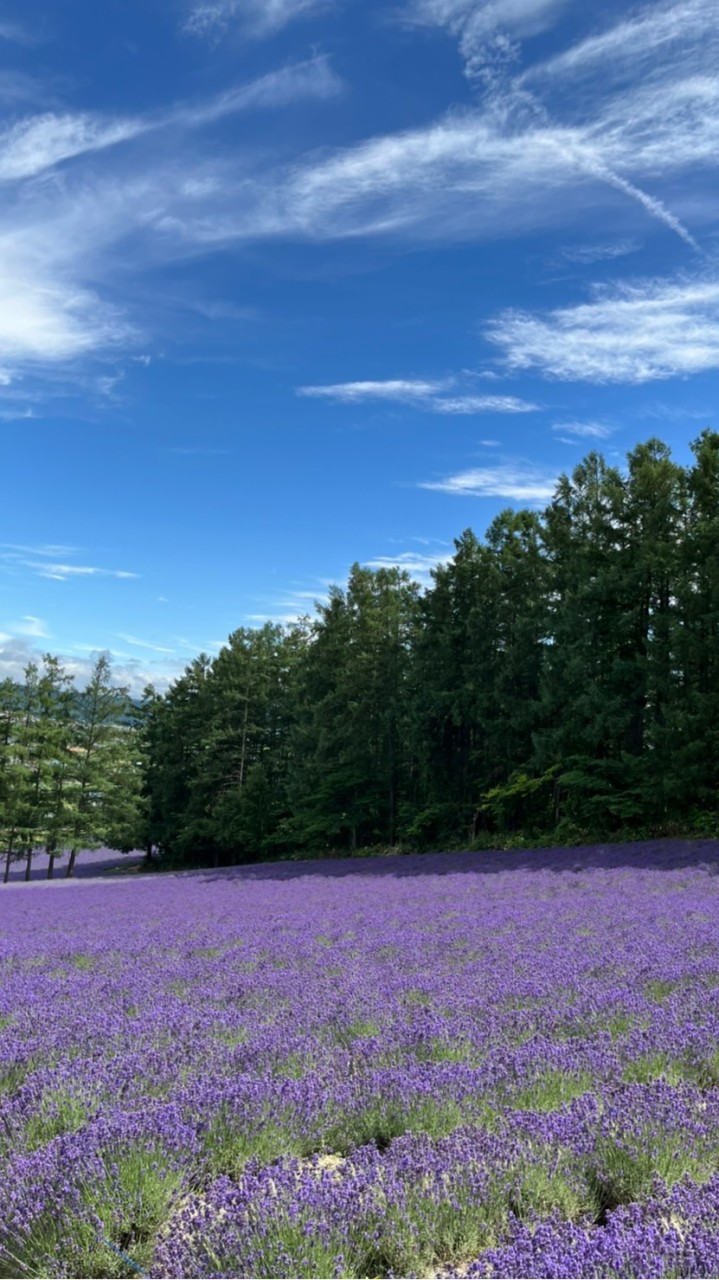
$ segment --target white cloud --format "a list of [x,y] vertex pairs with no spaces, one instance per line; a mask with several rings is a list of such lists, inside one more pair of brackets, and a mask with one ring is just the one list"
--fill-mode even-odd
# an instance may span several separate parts
[[7,19],[0,19],[0,40],[13,43],[26,44],[32,43],[32,39],[27,29],[19,24]]
[[321,386],[305,386],[297,389],[297,394],[306,397],[330,399],[346,403],[357,403],[367,400],[392,400],[404,403],[412,403],[416,401],[425,401],[451,385],[451,381],[399,380],[386,380],[384,381],[361,381]]
[[228,116],[248,110],[275,110],[303,100],[325,100],[337,96],[343,89],[342,81],[332,69],[329,59],[322,54],[303,61],[292,64],[219,94],[205,102],[185,104],[158,119],[154,127],[177,125],[189,128],[197,128]]
[[526,70],[522,78],[524,82],[556,82],[580,77],[585,85],[593,73],[606,81],[625,79],[637,82],[645,79],[644,70],[655,76],[666,63],[681,71],[685,70],[687,61],[692,69],[700,62],[710,69],[719,38],[714,0],[665,0],[662,4],[655,1],[598,34],[588,37],[546,61]]
[[43,619],[30,615],[26,615],[20,619],[3,623],[3,632],[8,640],[12,637],[33,638],[49,638],[48,624]]
[[35,571],[41,577],[59,581],[65,581],[74,578],[108,577],[118,579],[137,579],[139,575],[130,571],[120,570],[110,570],[93,566],[84,566],[40,561],[36,562],[23,561],[25,567]]
[[72,546],[61,544],[48,544],[32,546],[22,544],[2,543],[0,547],[1,553],[20,554],[26,554],[51,558],[66,557],[78,553],[79,549]]
[[542,226],[572,224],[586,209],[596,213],[598,195],[603,189],[638,205],[649,218],[660,221],[694,247],[694,237],[658,196],[645,192],[639,182],[670,177],[697,163],[718,163],[714,122],[719,104],[719,81],[712,92],[705,86],[662,87],[655,95],[622,95],[622,104],[606,103],[589,124],[565,125],[536,120],[514,129],[491,111],[457,113],[424,128],[372,139],[326,158],[314,159],[243,184],[241,191],[225,193],[234,204],[201,217],[191,213],[174,224],[178,234],[196,243],[229,243],[233,240],[281,236],[333,239],[361,236],[454,240],[513,235]]
[[461,54],[465,63],[465,72],[470,78],[492,76],[496,68],[512,62],[518,56],[512,40],[536,35],[551,26],[561,9],[566,6],[568,0],[502,0],[501,5],[494,0],[415,0],[408,13],[408,19],[420,24],[443,26],[458,39]]
[[398,568],[407,572],[413,580],[425,587],[430,586],[432,579],[432,570],[438,566],[448,563],[452,558],[452,552],[441,552],[424,554],[415,552],[402,552],[395,556],[378,556],[365,562],[367,567],[372,569],[393,568]]
[[[139,660],[105,646],[77,645],[67,646],[56,654],[65,670],[75,681],[77,687],[83,687],[91,675],[95,659],[102,653],[107,654],[112,664],[112,684],[128,687],[132,695],[140,696],[147,685],[152,682],[161,693],[183,673],[185,664],[181,661],[160,658]],[[45,648],[40,649],[32,637],[0,633],[0,679],[9,678],[22,682],[25,669],[29,662],[40,662]]]
[[[623,199],[694,246],[694,234],[664,200],[672,180],[719,165],[716,130],[719,113],[719,81],[710,70],[719,24],[702,24],[709,0],[685,0],[691,21],[678,44],[678,5],[653,6],[631,21],[648,25],[655,10],[666,38],[656,37],[651,74],[616,83],[601,70],[612,49],[638,43],[635,28],[620,22],[602,46],[576,46],[574,59],[536,75],[541,89],[572,83],[575,64],[599,68],[589,95],[561,94],[563,121],[555,124],[538,111],[501,110],[501,104],[449,115],[423,128],[373,138],[333,153],[317,153],[279,164],[249,147],[228,159],[193,141],[195,132],[234,111],[283,106],[292,101],[329,99],[341,86],[325,59],[317,58],[197,102],[120,120],[90,113],[44,112],[7,128],[0,163],[9,194],[0,211],[0,364],[11,372],[26,363],[37,371],[130,348],[144,335],[112,301],[114,279],[139,281],[145,267],[255,239],[334,240],[359,236],[446,243],[509,236],[548,226],[584,225],[588,212],[610,228],[612,205]],[[552,21],[561,6],[547,0],[506,0],[500,5],[467,0],[426,0],[412,8],[413,21],[461,25],[481,41],[502,29],[510,40],[527,38]],[[233,14],[242,22],[278,25],[309,11],[308,4],[248,3]],[[485,412],[459,391],[433,412]],[[355,402],[381,394],[357,390]],[[163,130],[175,130],[170,146]]]
[[306,397],[328,399],[350,404],[384,400],[408,404],[426,411],[449,415],[468,415],[488,412],[503,413],[522,413],[536,410],[538,405],[510,396],[482,396],[462,394],[448,397],[441,394],[453,386],[456,379],[447,379],[442,381],[412,380],[361,381],[323,386],[305,386],[297,389],[297,394]]
[[443,414],[460,415],[492,412],[514,414],[532,412],[538,409],[539,405],[511,396],[487,396],[466,395],[450,398],[440,398],[433,401],[431,405],[432,410]]
[[[690,24],[685,57],[678,68],[659,40],[650,77],[632,77],[616,91],[602,70],[588,100],[572,91],[561,96],[562,121],[554,124],[541,103],[517,80],[508,80],[484,109],[453,114],[421,129],[370,139],[328,157],[312,157],[227,193],[227,206],[206,216],[190,216],[174,223],[177,233],[196,243],[281,235],[322,239],[355,236],[397,236],[449,240],[514,234],[541,226],[573,223],[588,209],[595,213],[598,193],[605,189],[605,203],[623,196],[696,248],[696,238],[656,191],[657,185],[694,165],[717,165],[716,117],[719,111],[719,83],[713,70],[719,50],[719,24],[709,22],[706,36],[698,20]],[[563,5],[556,0],[505,0],[501,5],[483,0],[418,0],[409,10],[410,21],[445,25],[491,43],[499,29],[523,39],[550,24]],[[541,82],[561,91],[561,68]],[[706,13],[709,0],[690,0],[696,10]],[[668,19],[678,31],[677,8],[674,4]],[[654,6],[645,11],[641,22],[651,23]]]
[[185,32],[199,36],[215,36],[224,32],[232,22],[239,21],[246,32],[257,37],[270,35],[297,19],[309,17],[327,6],[327,0],[210,0],[193,7],[184,25]]
[[539,369],[544,375],[570,381],[638,383],[694,374],[719,368],[719,282],[709,279],[690,281],[653,280],[595,289],[591,302],[553,311],[543,317],[513,310],[502,312],[487,330],[487,337],[502,348],[511,369]]
[[25,420],[36,419],[40,416],[29,408],[17,407],[15,408],[7,406],[0,408],[0,421],[15,422]]
[[15,122],[0,134],[0,181],[9,182],[31,177],[70,159],[108,149],[150,133],[173,127],[196,129],[242,111],[256,109],[274,109],[288,105],[299,99],[332,97],[341,91],[341,82],[332,69],[326,57],[319,56],[272,72],[198,103],[184,103],[168,111],[152,115],[113,119],[86,112],[77,114],[48,112]]
[[[244,110],[276,108],[310,96],[322,100],[338,92],[341,85],[325,58],[317,57],[270,74],[199,103],[183,104],[164,113],[112,121],[100,116],[46,113],[13,124],[0,139],[0,177],[10,188],[0,212],[0,362],[7,377],[27,362],[36,375],[42,365],[59,365],[134,344],[141,334],[106,297],[114,266],[115,247],[133,233],[147,244],[148,236],[156,239],[161,256],[169,247],[162,225],[170,207],[214,201],[221,186],[216,170],[176,159],[126,152],[120,174],[95,176],[97,153],[123,142],[138,146],[141,138],[170,129],[188,135],[227,115]],[[77,166],[60,177],[47,171],[72,158]],[[136,269],[142,260],[139,243],[134,249]],[[117,263],[125,272],[129,263],[125,255]],[[43,182],[28,181],[43,174]]]
[[85,579],[94,578],[136,579],[140,576],[134,572],[70,563],[69,558],[76,553],[76,548],[57,546],[46,546],[34,547],[11,544],[0,544],[0,563],[12,574],[26,569],[39,577],[59,581],[65,581],[75,578]]
[[0,181],[12,181],[31,176],[74,156],[104,149],[135,136],[146,127],[139,121],[125,120],[107,121],[89,114],[79,115],[47,113],[14,123],[0,135]]
[[328,601],[328,588],[331,584],[329,580],[316,579],[317,584],[315,588],[306,589],[299,587],[289,587],[272,596],[257,597],[257,604],[265,609],[244,615],[244,622],[261,626],[268,622],[284,625],[294,625],[306,617],[314,615],[316,605],[322,605]]
[[157,653],[171,655],[177,652],[172,648],[166,647],[147,642],[126,633],[118,633],[117,638],[134,647],[142,648]]
[[117,309],[100,299],[97,294],[58,274],[53,277],[29,258],[18,261],[9,250],[9,238],[0,231],[0,357],[11,362],[66,361],[99,349],[116,347],[131,340],[135,331],[122,317]]
[[556,483],[556,474],[533,464],[520,461],[503,463],[493,467],[481,467],[469,469],[441,480],[421,483],[420,488],[457,496],[480,497],[499,497],[523,503],[537,503],[551,499]]
[[599,440],[608,438],[612,433],[612,429],[603,423],[593,422],[570,421],[565,423],[557,423],[552,426],[552,431],[556,433],[563,433],[576,439],[588,439]]
[[594,244],[580,245],[571,245],[563,248],[561,255],[564,260],[581,265],[591,265],[600,261],[611,260],[631,254],[637,251],[640,246],[637,241],[629,239],[621,239],[613,242],[598,242]]

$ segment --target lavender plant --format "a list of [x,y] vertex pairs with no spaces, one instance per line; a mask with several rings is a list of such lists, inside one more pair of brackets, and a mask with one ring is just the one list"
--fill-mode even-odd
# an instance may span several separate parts
[[0,1276],[252,1276],[711,1276],[719,1271],[719,879],[713,874],[718,848],[709,843],[559,852],[537,856],[459,854],[348,863],[292,864],[118,882],[15,886],[4,895],[0,932]]

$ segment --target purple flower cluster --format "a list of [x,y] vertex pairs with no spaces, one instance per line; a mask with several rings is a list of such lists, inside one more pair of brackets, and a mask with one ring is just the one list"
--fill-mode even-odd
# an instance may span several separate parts
[[6,890],[0,910],[0,1275],[133,1275],[122,1253],[154,1276],[359,1276],[443,1274],[555,1276],[716,1275],[719,1269],[719,882],[714,872],[719,847],[706,843],[529,855],[440,855],[354,863],[290,864],[237,871]]

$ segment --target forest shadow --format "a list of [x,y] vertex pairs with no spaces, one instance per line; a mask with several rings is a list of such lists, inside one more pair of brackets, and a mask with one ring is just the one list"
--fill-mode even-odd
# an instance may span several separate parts
[[506,873],[512,871],[545,872],[581,874],[593,870],[673,871],[702,868],[710,874],[719,874],[719,840],[703,839],[691,840],[659,839],[619,844],[605,843],[578,847],[503,851],[494,850],[465,852],[400,854],[381,857],[332,858],[309,860],[287,860],[234,866],[228,868],[176,873],[182,876],[191,875],[201,878],[205,882],[238,881],[292,881],[304,878],[410,878],[430,875]]

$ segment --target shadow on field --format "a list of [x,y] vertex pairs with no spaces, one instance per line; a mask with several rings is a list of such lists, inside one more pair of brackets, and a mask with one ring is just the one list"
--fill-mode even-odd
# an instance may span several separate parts
[[[119,878],[138,875],[144,863],[144,853],[139,851],[129,854],[122,854],[107,848],[79,852],[74,870],[73,879],[93,879],[102,877]],[[47,882],[48,859],[44,850],[37,850],[33,855],[30,883]],[[11,864],[9,880],[11,884],[25,883],[25,859],[19,859]],[[52,884],[65,880],[68,859],[66,855],[56,859]],[[0,853],[0,882],[4,866],[4,855]]]
[[399,855],[371,858],[339,858],[248,864],[222,869],[178,873],[196,876],[207,882],[268,880],[289,881],[305,878],[380,877],[398,878],[463,873],[504,873],[518,870],[580,874],[593,869],[676,870],[703,867],[709,872],[719,874],[719,840],[679,840],[663,839],[621,844],[601,844],[582,847],[512,851],[484,851]]

